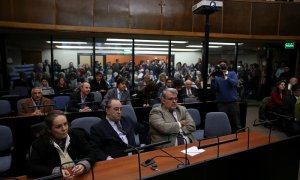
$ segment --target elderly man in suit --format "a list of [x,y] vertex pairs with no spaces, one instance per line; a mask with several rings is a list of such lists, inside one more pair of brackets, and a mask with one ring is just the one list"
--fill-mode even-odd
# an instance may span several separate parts
[[24,116],[28,116],[32,115],[36,116],[39,115],[46,115],[53,110],[53,102],[49,99],[45,97],[43,97],[42,93],[42,89],[39,87],[33,87],[31,91],[31,97],[26,99],[22,100],[21,104],[21,108],[19,114],[19,115]]
[[113,99],[119,99],[122,104],[125,105],[123,104],[131,105],[130,96],[130,94],[128,90],[126,90],[126,79],[122,77],[121,77],[117,79],[117,87],[109,90],[105,96],[102,102],[102,105],[104,108],[108,100]]
[[150,125],[151,141],[152,143],[156,143],[162,141],[170,140],[171,143],[158,147],[170,147],[180,145],[186,143],[190,143],[196,141],[194,136],[192,134],[196,129],[195,123],[191,116],[187,111],[185,107],[178,105],[177,102],[178,98],[177,97],[178,93],[176,89],[172,88],[168,88],[163,91],[161,98],[161,106],[152,109],[150,113],[149,121]]
[[97,160],[107,160],[128,155],[128,154],[123,151],[129,147],[136,146],[134,135],[135,126],[133,122],[124,118],[121,118],[122,106],[121,102],[117,99],[111,99],[107,101],[105,108],[106,114],[106,118],[98,123],[91,127],[91,142],[92,146],[95,150],[97,155]]
[[186,80],[185,83],[185,87],[182,88],[182,94],[183,98],[198,98],[198,93],[196,88],[194,87],[192,87],[192,83],[194,83],[190,80]]
[[97,102],[95,102],[94,96],[91,92],[90,84],[88,82],[84,82],[80,85],[80,89],[79,91],[75,91],[74,93],[70,95],[70,99],[67,110],[70,112],[89,112],[93,110],[97,110],[98,108]]

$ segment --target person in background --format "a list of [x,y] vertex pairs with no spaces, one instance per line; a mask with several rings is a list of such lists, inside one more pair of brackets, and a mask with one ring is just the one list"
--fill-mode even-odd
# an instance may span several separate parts
[[102,107],[106,107],[105,106],[108,100],[113,99],[119,99],[120,101],[123,105],[126,104],[131,105],[130,94],[128,90],[126,88],[126,79],[123,77],[121,77],[117,79],[117,87],[110,89],[104,97],[103,101],[102,102]]
[[198,98],[198,93],[196,88],[192,87],[193,82],[190,80],[186,80],[185,83],[185,87],[182,88],[182,94],[183,98]]
[[42,78],[40,84],[40,86],[42,90],[42,95],[51,95],[55,94],[54,90],[53,88],[49,86],[48,80],[46,78]]
[[94,78],[91,82],[90,80],[91,90],[92,91],[94,91],[107,92],[108,88],[108,84],[107,83],[103,78],[103,74],[101,72],[97,72],[95,75],[95,80]]
[[70,112],[88,112],[99,109],[98,108],[98,106],[94,99],[94,94],[91,93],[90,89],[90,85],[88,82],[84,82],[82,83],[81,83],[79,91],[76,91],[70,95],[70,99],[67,110]]
[[161,101],[161,106],[156,107],[152,109],[149,116],[149,120],[151,139],[151,143],[158,143],[158,142],[170,140],[171,143],[156,147],[159,148],[170,147],[180,145],[186,143],[191,143],[196,141],[196,140],[192,133],[196,130],[196,127],[194,121],[184,106],[177,105],[177,99],[178,101],[177,95],[178,93],[176,89],[172,88],[167,88],[162,92]]
[[225,112],[229,118],[232,130],[233,134],[234,133],[239,129],[241,128],[240,115],[240,110],[238,101],[239,99],[237,89],[238,81],[237,74],[233,71],[228,71],[228,67],[225,60],[224,62],[223,60],[219,62],[219,69],[215,69],[215,73],[212,73],[211,78],[211,87],[212,91],[216,93],[216,100],[218,104],[218,110],[221,112]]
[[276,87],[271,93],[271,99],[267,106],[268,110],[279,114],[282,114],[283,108],[282,110],[284,100],[288,93],[287,92],[286,87],[286,83],[285,79],[279,79],[277,83],[276,82]]
[[45,121],[45,129],[44,133],[40,136],[33,142],[27,166],[27,172],[28,176],[33,177],[38,177],[47,176],[53,174],[60,174],[67,179],[73,176],[78,176],[85,173],[91,169],[94,164],[95,160],[95,151],[91,147],[87,141],[84,136],[84,132],[78,129],[69,129],[68,121],[65,115],[61,112],[53,111],[46,116]]
[[45,97],[43,97],[42,93],[42,89],[39,87],[33,87],[31,91],[31,97],[29,98],[24,99],[21,103],[19,115],[23,116],[27,116],[34,115],[34,116],[39,115],[46,115],[53,110],[53,101]]
[[60,77],[60,79],[59,77],[57,83],[55,87],[55,92],[58,94],[68,93],[72,91],[69,86],[65,81],[65,78],[64,77]]

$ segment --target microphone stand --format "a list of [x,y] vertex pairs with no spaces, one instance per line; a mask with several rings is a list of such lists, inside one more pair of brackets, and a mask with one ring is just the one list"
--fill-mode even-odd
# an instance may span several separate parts
[[[137,152],[138,160],[139,177],[139,180],[143,179],[142,178],[141,173],[140,158],[140,153],[139,149],[129,144],[126,145],[132,149],[135,149],[133,150]],[[126,152],[126,151],[127,150],[123,151]]]
[[177,135],[177,137],[182,138],[184,140],[185,144],[185,162],[184,166],[190,165],[189,164],[189,162],[187,152],[187,141],[183,136]]
[[269,140],[268,138],[269,144],[271,141],[271,137],[272,129],[274,125],[273,122],[276,122],[280,119],[276,118],[278,119],[271,120],[267,120],[261,123],[256,123],[257,119],[254,121],[253,125],[254,127],[262,125],[266,125],[264,124],[269,125],[270,125],[269,128],[269,138],[268,136]]

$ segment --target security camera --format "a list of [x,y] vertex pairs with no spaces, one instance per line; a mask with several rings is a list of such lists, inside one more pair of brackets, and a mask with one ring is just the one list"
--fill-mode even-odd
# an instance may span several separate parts
[[223,7],[223,3],[224,2],[220,1],[203,0],[199,2],[192,7],[192,10],[194,14],[210,14],[221,9]]

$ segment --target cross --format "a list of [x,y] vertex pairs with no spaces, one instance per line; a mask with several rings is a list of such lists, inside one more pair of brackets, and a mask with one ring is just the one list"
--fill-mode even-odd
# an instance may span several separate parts
[[165,6],[165,2],[164,4],[163,0],[161,0],[161,2],[157,5],[161,6],[161,15],[163,12],[163,6]]

